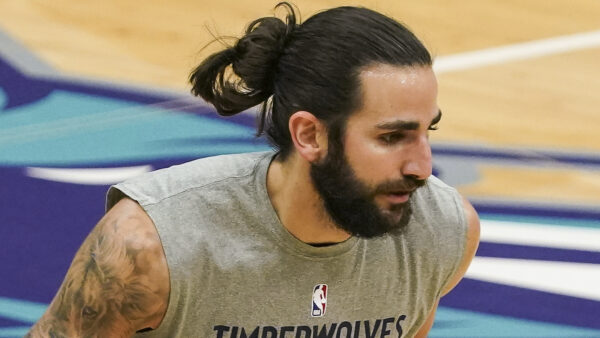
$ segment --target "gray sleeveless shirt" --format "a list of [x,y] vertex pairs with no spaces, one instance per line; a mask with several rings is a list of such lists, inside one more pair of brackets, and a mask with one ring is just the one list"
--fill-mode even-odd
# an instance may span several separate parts
[[203,159],[146,174],[112,187],[108,192],[107,209],[125,195],[135,200],[144,208],[155,224],[165,252],[170,274],[171,290],[167,313],[158,330],[137,334],[144,337],[293,338],[334,337],[412,337],[422,325],[444,286],[457,269],[465,248],[467,227],[461,200],[456,191],[433,177],[411,197],[413,214],[407,229],[400,235],[388,235],[374,239],[351,238],[344,242],[326,247],[315,247],[302,242],[286,231],[277,216],[266,190],[267,171],[274,154],[270,152],[222,156]]

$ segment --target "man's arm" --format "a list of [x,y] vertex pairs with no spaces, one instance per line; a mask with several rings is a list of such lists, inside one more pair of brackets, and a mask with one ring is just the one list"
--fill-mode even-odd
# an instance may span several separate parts
[[156,328],[160,323],[166,311],[170,289],[168,270],[164,252],[156,230],[151,219],[136,202],[126,198],[117,203],[100,221],[86,239],[76,254],[63,282],[57,294],[44,314],[25,337],[131,337],[136,331],[146,328]]
[[[467,235],[467,242],[464,255],[459,267],[454,276],[450,280],[442,292],[442,297],[448,293],[458,284],[465,274],[478,248],[480,235],[480,225],[479,218],[477,213],[469,201],[463,198],[463,205],[467,219],[468,226]],[[416,338],[422,338],[426,337],[432,326],[435,318],[435,314],[440,300],[438,299],[427,319],[415,337]]]

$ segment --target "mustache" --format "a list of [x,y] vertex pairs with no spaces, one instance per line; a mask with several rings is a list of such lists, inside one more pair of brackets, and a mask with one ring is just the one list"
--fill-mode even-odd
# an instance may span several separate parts
[[418,179],[411,176],[405,176],[402,180],[389,181],[385,182],[377,186],[374,192],[376,194],[386,194],[390,193],[399,192],[409,193],[423,186],[427,183],[427,179]]

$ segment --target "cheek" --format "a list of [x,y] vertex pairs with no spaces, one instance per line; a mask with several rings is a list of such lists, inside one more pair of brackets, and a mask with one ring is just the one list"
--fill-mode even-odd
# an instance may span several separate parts
[[386,147],[376,144],[375,142],[366,140],[348,139],[345,145],[346,157],[349,163],[353,169],[357,178],[372,185],[376,185],[383,181],[391,179],[398,174],[398,169],[394,162],[396,155],[390,152]]

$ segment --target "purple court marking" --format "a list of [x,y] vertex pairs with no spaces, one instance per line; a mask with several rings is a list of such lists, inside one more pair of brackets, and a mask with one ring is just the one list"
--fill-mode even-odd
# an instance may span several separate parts
[[579,250],[575,250],[554,248],[530,246],[484,242],[480,242],[476,256],[489,257],[536,260],[565,262],[578,263],[600,264],[600,252],[594,252]]
[[[540,150],[532,150],[528,149],[518,150],[494,149],[478,149],[474,147],[464,147],[458,148],[455,146],[447,146],[436,144],[431,146],[434,154],[450,156],[465,157],[493,159],[508,160],[517,160],[527,162],[535,161],[540,162],[557,162],[567,164],[589,165],[596,166],[600,166],[600,156],[574,154],[556,153]],[[535,152],[535,155],[529,155],[528,152]]]
[[454,290],[441,299],[440,305],[464,310],[477,311],[509,317],[533,320],[557,324],[570,325],[589,328],[600,329],[600,322],[598,318],[600,307],[600,302],[587,299],[566,296],[534,290],[493,283],[484,282],[468,278],[464,278]]
[[20,73],[14,68],[8,65],[6,61],[0,58],[0,86],[7,96],[7,102],[1,110],[6,110],[35,102],[44,98],[54,89],[53,86],[39,81],[33,81]]
[[155,104],[166,110],[177,110],[197,114],[222,118],[238,124],[254,127],[257,119],[251,114],[239,114],[229,117],[219,117],[214,109],[200,99],[182,95],[180,96],[166,94],[162,95],[144,92],[140,89],[133,89],[113,88],[92,83],[75,83],[69,80],[51,79],[53,80],[26,76],[13,67],[6,61],[0,58],[0,86],[5,92],[8,98],[7,103],[0,112],[38,101],[46,97],[54,90],[59,90],[105,97],[146,104]]

